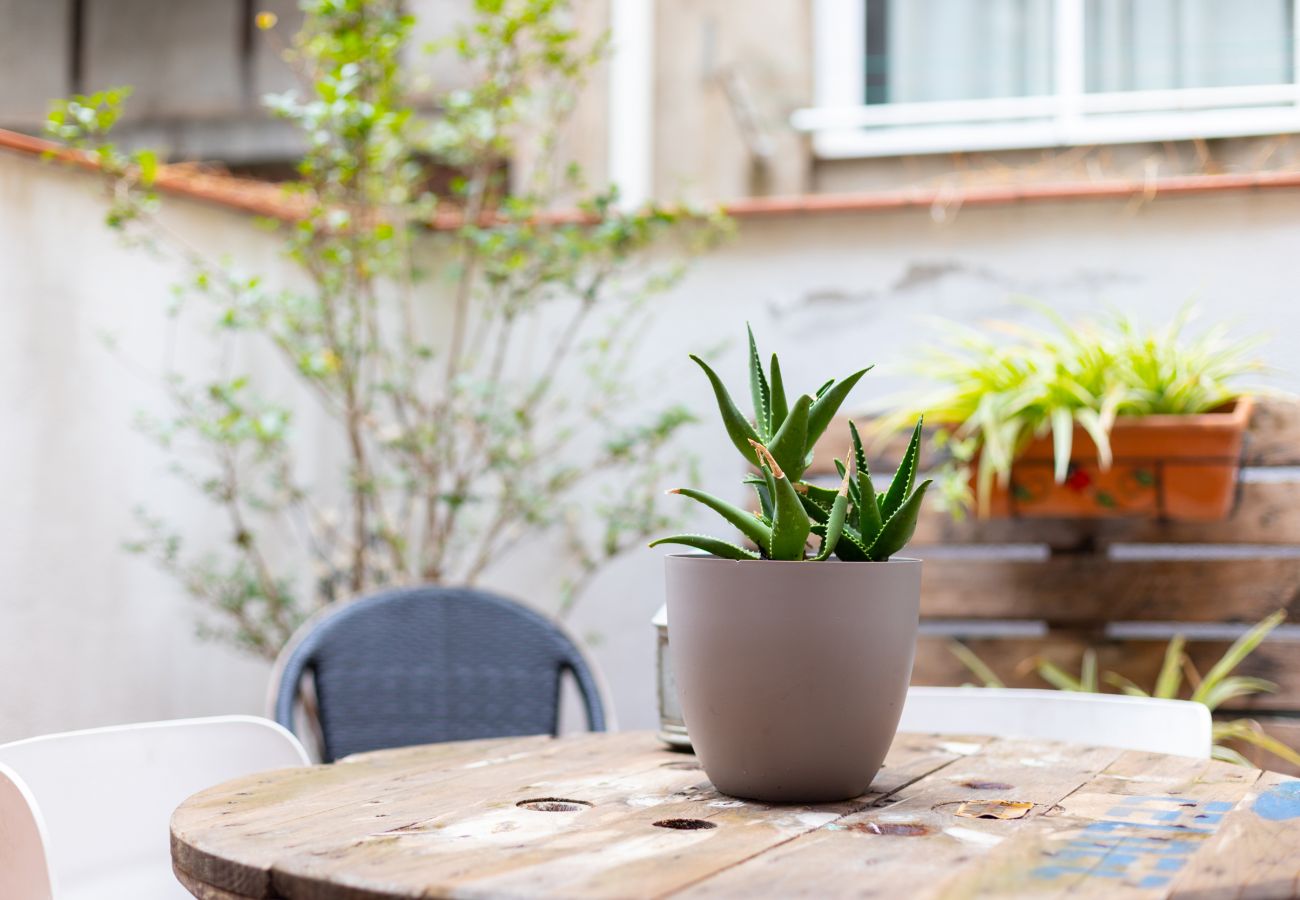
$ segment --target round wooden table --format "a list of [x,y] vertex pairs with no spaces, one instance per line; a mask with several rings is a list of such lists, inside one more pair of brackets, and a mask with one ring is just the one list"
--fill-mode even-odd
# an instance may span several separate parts
[[314,900],[436,897],[881,896],[895,898],[973,896],[1238,897],[1288,897],[1300,890],[1300,780],[1218,762],[1075,745],[975,737],[899,735],[869,794],[850,802],[816,806],[768,806],[715,793],[693,756],[665,750],[649,732],[553,738],[536,737],[437,745],[363,754],[332,765],[267,772],[206,790],[183,803],[172,819],[173,860],[178,877],[197,897]]

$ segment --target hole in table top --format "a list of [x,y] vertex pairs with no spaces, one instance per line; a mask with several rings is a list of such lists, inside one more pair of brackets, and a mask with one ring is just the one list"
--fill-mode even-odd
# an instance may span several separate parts
[[716,823],[701,819],[685,818],[672,818],[657,821],[652,824],[656,827],[679,830],[704,830],[716,828]]
[[586,808],[590,808],[592,804],[586,801],[563,798],[549,797],[522,800],[516,803],[517,807],[536,811],[549,812],[570,812],[579,811]]

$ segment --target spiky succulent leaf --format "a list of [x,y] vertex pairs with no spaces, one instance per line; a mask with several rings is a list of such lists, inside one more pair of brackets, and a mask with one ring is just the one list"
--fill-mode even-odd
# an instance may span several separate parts
[[867,548],[867,557],[874,561],[886,561],[895,553],[902,549],[910,540],[915,530],[922,501],[931,481],[927,480],[922,483],[916,489],[883,525],[873,541]]
[[820,399],[825,392],[832,386],[835,384],[836,379],[833,378],[828,380],[819,387],[815,393],[816,398]]
[[[849,497],[851,505],[856,507],[860,501],[860,497],[857,482],[850,479],[849,488]],[[842,479],[848,476],[848,468],[846,462],[835,458],[834,463],[838,475]]]
[[795,402],[779,431],[767,446],[781,468],[792,482],[798,481],[804,472],[805,441],[812,398],[802,394]]
[[850,480],[847,474],[843,479],[830,513],[826,526],[826,530],[818,553],[815,558],[819,561],[826,560],[834,550],[842,534],[848,507],[848,491]]
[[869,561],[865,547],[857,533],[846,523],[834,551],[834,555],[844,562],[864,562]]
[[799,495],[769,450],[759,442],[754,442],[754,448],[773,484],[774,498],[774,512],[768,556],[775,560],[802,560],[811,527],[811,522],[801,503]]
[[692,547],[722,558],[737,560],[761,559],[760,555],[747,549],[717,538],[705,535],[695,534],[681,534],[657,539],[648,546],[653,547],[663,544],[677,544]]
[[789,410],[777,354],[773,353],[771,359],[770,391],[771,397],[771,428],[773,432],[778,431],[784,422]]
[[705,492],[687,488],[682,488],[669,491],[697,501],[716,512],[757,545],[761,547],[768,545],[771,539],[771,528],[750,512]]
[[749,352],[750,384],[756,427],[763,440],[770,440],[775,427],[772,422],[770,389],[760,359],[751,327],[747,325]]
[[722,381],[712,369],[699,357],[693,355],[689,357],[701,367],[710,381],[726,431],[732,442],[748,462],[758,465],[758,458],[750,442],[757,441],[759,437],[753,426],[738,409]]
[[923,418],[922,416],[916,423],[906,452],[885,495],[881,510],[882,519],[888,521],[899,509],[912,492],[919,457]]
[[[870,474],[863,445],[857,427],[851,419],[849,424],[856,470],[856,482],[858,498],[855,502],[854,510],[857,515],[859,533],[868,541],[873,540],[883,524],[879,508],[875,500],[876,493]],[[867,502],[861,502],[861,498],[869,498]]]
[[870,370],[870,366],[854,373],[839,381],[833,383],[819,394],[810,411],[808,424],[806,449],[810,450],[825,431],[834,416],[852,389],[866,372]]
[[797,483],[796,492],[806,496],[828,511],[832,505],[837,494],[837,489],[806,483]]
[[815,523],[823,524],[827,523],[834,500],[830,505],[823,506],[807,495],[801,493],[799,496],[805,511],[809,516],[810,520]]
[[741,482],[750,485],[755,489],[763,518],[770,524],[774,510],[772,503],[772,493],[769,488],[767,475],[765,473],[758,475],[747,475]]

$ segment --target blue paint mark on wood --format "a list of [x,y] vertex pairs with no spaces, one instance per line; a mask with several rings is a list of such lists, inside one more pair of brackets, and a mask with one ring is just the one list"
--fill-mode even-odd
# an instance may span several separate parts
[[1263,818],[1273,821],[1281,821],[1300,817],[1300,781],[1290,781],[1275,785],[1257,797],[1253,805],[1254,812]]
[[[1068,875],[1083,875],[1091,878],[1118,879],[1140,888],[1159,888],[1169,883],[1172,872],[1178,872],[1216,829],[1223,815],[1234,804],[1221,801],[1200,801],[1174,796],[1129,796],[1105,812],[1105,818],[1092,822],[1057,851],[1047,854],[1050,864],[1037,867],[1030,873],[1036,878],[1053,879]],[[1300,810],[1300,789],[1293,796]]]

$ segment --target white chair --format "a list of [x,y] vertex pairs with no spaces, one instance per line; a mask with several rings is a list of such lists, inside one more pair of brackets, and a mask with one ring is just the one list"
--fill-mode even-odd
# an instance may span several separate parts
[[1187,701],[1058,691],[967,687],[910,687],[898,730],[908,732],[988,735],[1055,740],[1208,759],[1211,748],[1211,715],[1204,705]]
[[129,725],[50,735],[0,745],[0,899],[9,900],[154,900],[158,898],[191,898],[173,875],[170,859],[169,821],[175,808],[190,795],[227,780],[265,770],[306,765],[309,761],[298,739],[272,721],[249,716],[230,716]]

